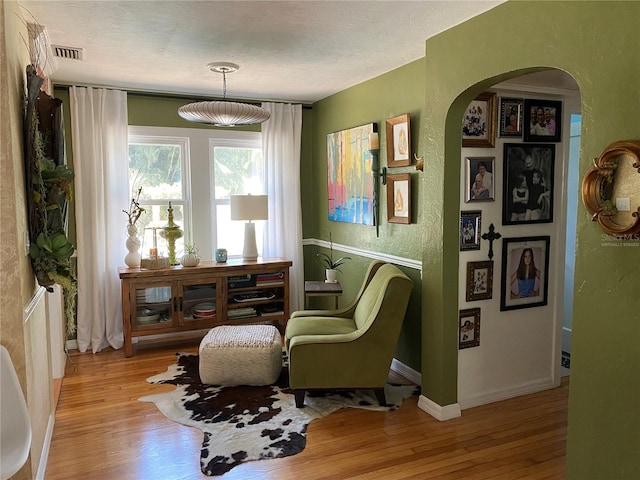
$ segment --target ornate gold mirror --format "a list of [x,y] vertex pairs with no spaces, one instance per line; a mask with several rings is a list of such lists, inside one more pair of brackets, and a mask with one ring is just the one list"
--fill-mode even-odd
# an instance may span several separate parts
[[640,141],[629,140],[615,142],[606,147],[586,173],[582,185],[582,196],[584,205],[592,216],[592,220],[597,222],[605,233],[616,236],[632,235],[640,232]]

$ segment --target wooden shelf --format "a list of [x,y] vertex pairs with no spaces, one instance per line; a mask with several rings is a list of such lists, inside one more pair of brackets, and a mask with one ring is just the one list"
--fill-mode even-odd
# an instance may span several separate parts
[[[137,268],[119,268],[122,289],[123,317],[125,344],[124,350],[127,357],[133,356],[132,338],[174,333],[179,337],[178,333],[200,330],[206,330],[219,325],[263,324],[268,322],[276,326],[283,332],[290,314],[289,297],[289,268],[293,263],[280,257],[247,262],[240,260],[230,260],[226,263],[202,262],[196,267],[175,266],[165,269],[152,270]],[[243,302],[234,302],[232,296],[254,291],[259,292],[268,290],[274,293],[274,298],[258,298]],[[215,315],[207,317],[194,317],[190,310],[200,303],[215,303]],[[241,308],[254,308],[257,315],[238,318],[229,318],[228,313]],[[283,278],[267,284],[256,284],[255,277],[259,274],[279,274]],[[229,288],[229,278],[236,278],[250,275],[251,285]],[[260,307],[271,306],[282,314],[261,315]],[[138,340],[138,345],[145,342]]]

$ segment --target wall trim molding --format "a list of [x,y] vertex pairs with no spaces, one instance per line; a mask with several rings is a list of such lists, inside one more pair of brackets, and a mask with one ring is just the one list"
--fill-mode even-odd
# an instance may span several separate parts
[[458,403],[447,405],[443,407],[429,399],[423,395],[420,395],[418,403],[418,408],[419,408],[440,421],[445,421],[456,418],[461,417],[461,410]]
[[544,378],[527,382],[508,388],[479,394],[459,401],[461,409],[465,409],[500,401],[533,393],[539,392],[553,388],[557,386],[551,377]]
[[415,384],[419,386],[422,384],[421,373],[413,369],[395,358],[392,358],[391,369],[401,375]]
[[[334,242],[333,244],[333,248],[342,252],[376,260],[380,260],[420,271],[422,271],[422,261],[369,250],[365,250],[345,245],[338,244]],[[330,248],[330,243],[327,241],[314,238],[307,238],[302,241],[303,246],[309,246],[307,245],[317,246],[328,249]]]

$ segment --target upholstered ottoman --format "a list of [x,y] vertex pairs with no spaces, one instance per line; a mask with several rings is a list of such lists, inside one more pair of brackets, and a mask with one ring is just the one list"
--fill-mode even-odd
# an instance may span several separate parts
[[266,385],[274,383],[280,375],[282,366],[282,346],[280,334],[276,327],[268,325],[240,325],[238,326],[221,326],[211,329],[201,341],[199,349],[199,370],[201,382],[205,384],[223,385],[227,386],[238,385]]

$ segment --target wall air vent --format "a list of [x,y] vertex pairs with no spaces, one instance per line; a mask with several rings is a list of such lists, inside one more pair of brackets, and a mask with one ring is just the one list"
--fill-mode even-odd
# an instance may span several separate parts
[[52,45],[55,57],[73,60],[83,60],[83,49],[75,47],[68,47],[56,45]]

